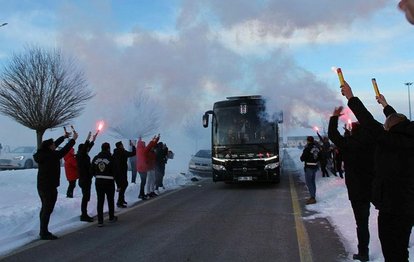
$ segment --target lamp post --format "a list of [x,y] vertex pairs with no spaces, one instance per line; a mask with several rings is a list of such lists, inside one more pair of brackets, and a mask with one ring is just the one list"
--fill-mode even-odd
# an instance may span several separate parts
[[410,93],[410,86],[414,83],[412,82],[406,82],[405,85],[407,85],[408,92],[408,96],[409,112],[409,118],[411,121],[411,108]]

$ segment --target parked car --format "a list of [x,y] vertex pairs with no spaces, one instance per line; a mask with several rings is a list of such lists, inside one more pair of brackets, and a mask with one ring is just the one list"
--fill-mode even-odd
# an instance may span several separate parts
[[35,162],[33,158],[33,154],[37,151],[37,147],[33,146],[20,146],[22,147],[18,147],[11,151],[6,153],[2,153],[0,156],[0,169],[28,169],[32,168],[37,167],[37,163]]
[[200,150],[194,155],[193,155],[189,162],[189,171],[192,173],[196,175],[205,176],[211,176],[212,172],[212,167],[211,150]]

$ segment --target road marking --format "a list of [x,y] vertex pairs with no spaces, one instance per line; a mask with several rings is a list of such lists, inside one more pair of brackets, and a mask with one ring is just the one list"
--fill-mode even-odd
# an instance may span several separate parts
[[304,225],[302,218],[301,209],[299,204],[298,197],[291,173],[289,177],[290,188],[292,203],[295,221],[295,225],[299,249],[300,261],[303,262],[313,262],[311,248],[308,234]]

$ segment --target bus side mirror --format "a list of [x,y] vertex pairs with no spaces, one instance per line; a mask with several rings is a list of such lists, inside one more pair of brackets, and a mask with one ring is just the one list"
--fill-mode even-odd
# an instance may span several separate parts
[[280,111],[278,119],[278,123],[280,124],[283,123],[283,111]]
[[202,118],[203,126],[205,128],[209,127],[208,126],[209,119],[209,115],[207,113],[205,114],[204,114]]

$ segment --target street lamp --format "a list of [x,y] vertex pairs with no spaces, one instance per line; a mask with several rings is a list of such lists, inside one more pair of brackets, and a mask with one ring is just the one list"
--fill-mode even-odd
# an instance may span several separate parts
[[9,23],[4,23],[0,25],[0,27],[7,25]]
[[411,121],[411,108],[410,93],[410,86],[414,83],[412,82],[406,82],[405,85],[407,85],[408,92],[408,96],[409,110],[409,118]]

